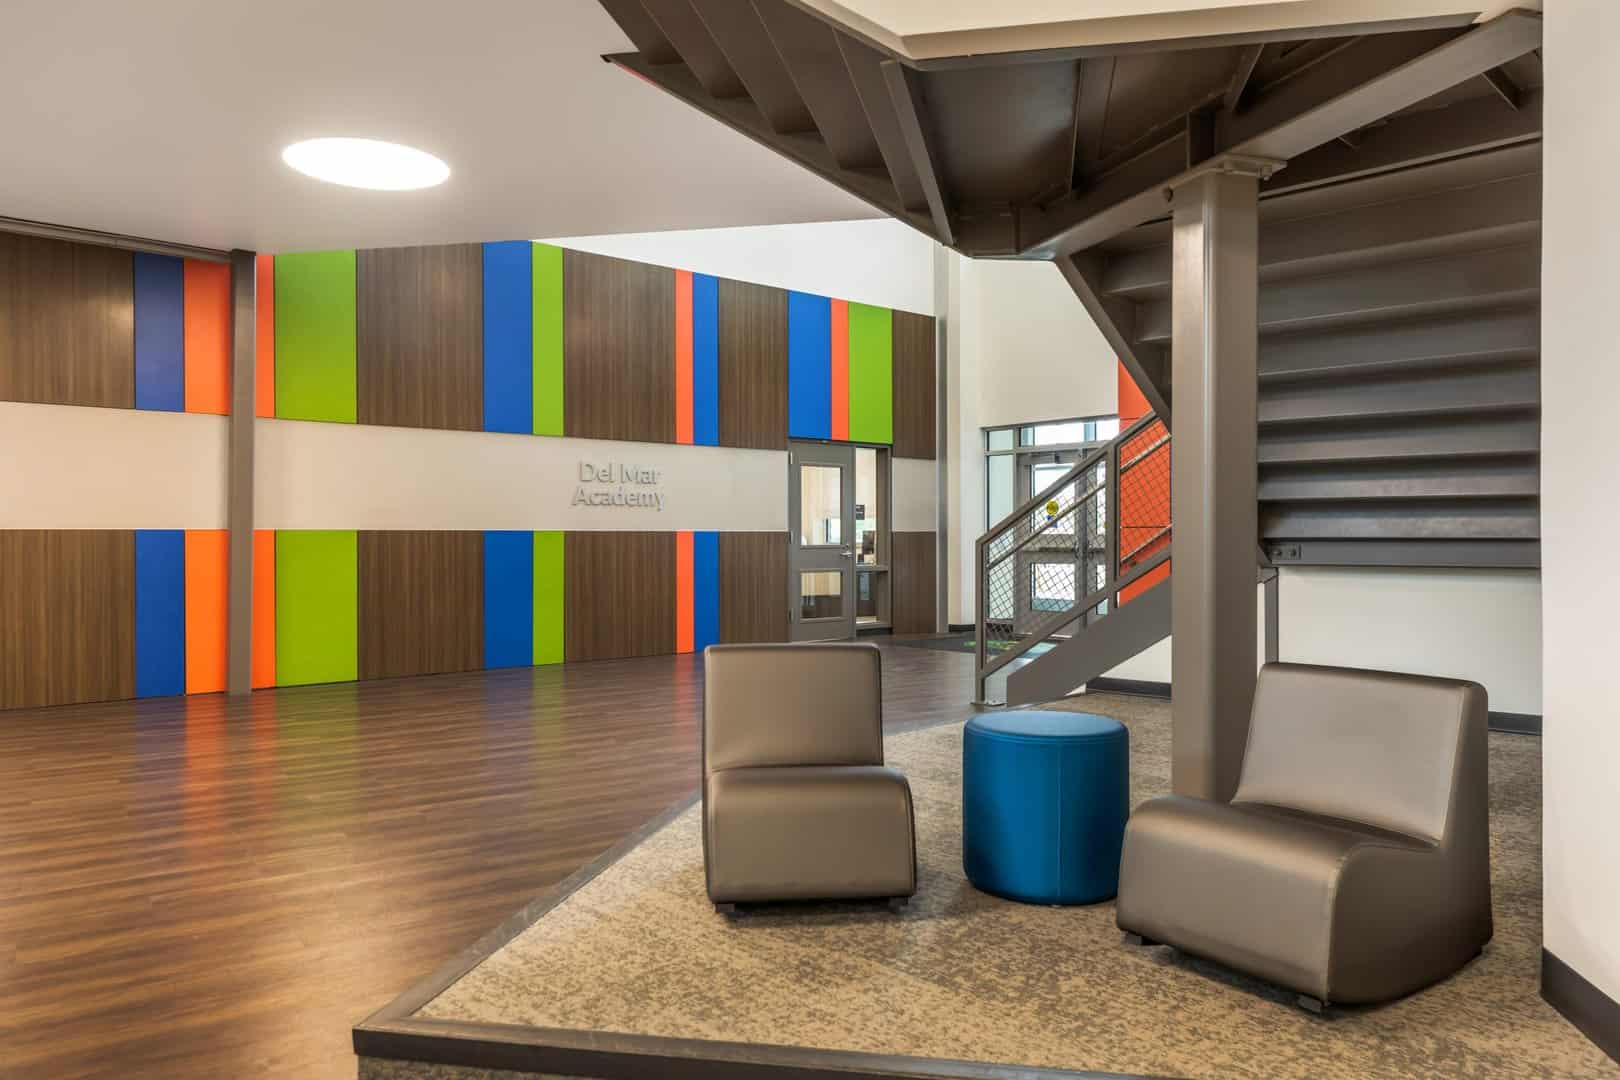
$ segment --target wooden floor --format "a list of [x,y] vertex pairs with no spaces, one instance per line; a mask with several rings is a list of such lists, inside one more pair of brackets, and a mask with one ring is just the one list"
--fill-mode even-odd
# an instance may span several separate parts
[[[702,663],[685,656],[259,692],[243,703],[210,696],[0,713],[0,1077],[354,1077],[349,1028],[511,913],[696,787]],[[972,657],[886,644],[883,669],[887,724],[970,715]]]

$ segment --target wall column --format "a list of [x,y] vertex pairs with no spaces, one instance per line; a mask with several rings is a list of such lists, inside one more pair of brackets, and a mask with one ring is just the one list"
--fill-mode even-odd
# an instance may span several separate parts
[[1173,412],[1172,506],[1173,702],[1173,790],[1180,795],[1227,801],[1235,791],[1246,741],[1257,666],[1257,336],[1258,332],[1257,215],[1258,183],[1280,163],[1229,157],[1216,158],[1173,190],[1172,362]]
[[254,252],[234,250],[230,254],[232,302],[231,409],[229,420],[227,515],[228,536],[227,693],[233,696],[251,693],[253,643],[252,638],[252,611],[254,544],[254,488],[256,412],[256,261]]

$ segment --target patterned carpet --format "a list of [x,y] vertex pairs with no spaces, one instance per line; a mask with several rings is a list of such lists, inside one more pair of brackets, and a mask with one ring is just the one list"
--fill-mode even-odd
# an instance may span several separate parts
[[[1156,1077],[1369,1080],[1373,1078],[1617,1078],[1620,1069],[1541,1001],[1537,993],[1540,928],[1540,741],[1524,736],[1491,735],[1493,863],[1496,936],[1484,956],[1447,982],[1390,1005],[1307,1016],[1286,993],[1165,948],[1135,949],[1122,945],[1111,904],[1061,909],[1014,904],[977,892],[963,879],[959,842],[961,725],[955,724],[890,736],[887,759],[912,781],[917,817],[921,890],[904,916],[853,906],[765,910],[728,922],[705,901],[697,809],[682,814],[424,1007],[418,1016],[1103,1071]],[[1169,790],[1169,711],[1164,702],[1095,694],[1071,706],[1115,716],[1131,728],[1133,804]],[[500,1074],[365,1061],[362,1076],[470,1078]]]

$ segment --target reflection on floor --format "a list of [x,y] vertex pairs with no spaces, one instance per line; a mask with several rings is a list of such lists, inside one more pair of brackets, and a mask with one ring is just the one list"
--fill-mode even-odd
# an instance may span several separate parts
[[[916,800],[922,885],[910,911],[901,917],[859,906],[765,910],[728,923],[704,902],[698,814],[690,810],[651,836],[418,1011],[424,1019],[497,1023],[1158,1076],[1303,1078],[1618,1077],[1620,1069],[1540,1000],[1539,741],[1524,736],[1491,736],[1495,940],[1483,957],[1446,983],[1385,1007],[1335,1010],[1325,1019],[1304,1014],[1289,994],[1164,948],[1129,949],[1114,926],[1112,904],[1061,909],[1007,903],[972,890],[960,872],[960,725],[955,723],[889,736],[889,761],[909,774]],[[1071,705],[1117,716],[1131,726],[1134,801],[1160,794],[1168,788],[1168,705],[1148,700],[1097,695]],[[479,1076],[367,1061],[363,1077]]]
[[[207,695],[0,713],[0,1078],[50,1078],[116,1074],[170,1079],[262,1076],[320,1080],[355,1076],[350,1027],[539,893],[560,881],[696,787],[702,680],[700,657],[679,656],[265,691],[243,702]],[[885,649],[886,715],[897,722],[969,716],[972,659],[916,649]]]

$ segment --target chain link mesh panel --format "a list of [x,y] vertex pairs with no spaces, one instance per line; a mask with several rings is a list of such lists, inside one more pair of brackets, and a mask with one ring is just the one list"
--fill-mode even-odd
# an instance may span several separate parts
[[[1009,650],[1023,651],[1038,641],[1107,614],[1108,600],[1094,601],[1090,611],[1075,607],[1168,546],[1170,535],[1170,446],[1168,428],[1155,419],[1115,440],[1119,470],[1117,491],[1109,490],[1107,459],[1101,456],[1070,472],[988,536],[983,549],[984,596],[980,597],[987,664]],[[1116,565],[1109,567],[1110,513],[1118,514]]]

